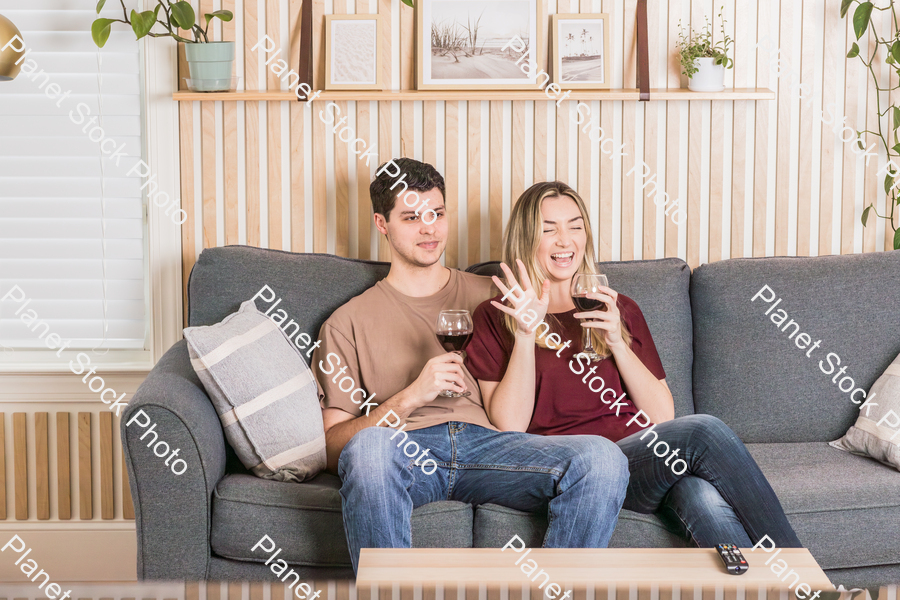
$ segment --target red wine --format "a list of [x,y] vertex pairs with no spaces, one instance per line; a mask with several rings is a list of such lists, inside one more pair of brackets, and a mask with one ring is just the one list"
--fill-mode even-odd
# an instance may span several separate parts
[[472,334],[471,332],[467,333],[438,333],[437,336],[440,343],[447,352],[460,351],[466,346],[470,339]]
[[572,296],[573,301],[580,312],[584,312],[597,310],[604,311],[606,310],[606,304],[602,301],[586,297],[586,296],[579,295],[577,296]]

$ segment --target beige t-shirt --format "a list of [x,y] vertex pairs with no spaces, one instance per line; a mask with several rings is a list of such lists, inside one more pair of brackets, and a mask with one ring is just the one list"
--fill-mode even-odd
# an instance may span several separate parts
[[[467,309],[472,313],[479,304],[497,293],[490,278],[451,269],[449,282],[433,296],[418,298],[404,295],[383,280],[335,311],[323,325],[318,336],[322,345],[313,353],[312,366],[324,395],[320,397],[322,407],[339,408],[355,416],[366,414],[360,408],[368,397],[375,404],[380,404],[408,386],[418,377],[428,360],[446,352],[437,339],[435,327],[440,311],[446,309]],[[434,401],[413,411],[406,420],[407,432],[451,421],[465,422],[496,430],[485,413],[477,382],[464,367],[466,389],[472,392],[470,397],[452,398],[437,396]]]

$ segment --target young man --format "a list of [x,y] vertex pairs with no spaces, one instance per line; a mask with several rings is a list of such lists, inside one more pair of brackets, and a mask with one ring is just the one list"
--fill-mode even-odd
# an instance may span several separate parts
[[[380,167],[370,187],[376,227],[386,236],[393,252],[389,276],[341,307],[323,324],[313,361],[326,367],[319,370],[329,469],[338,473],[342,480],[343,518],[353,566],[357,570],[360,548],[411,547],[411,515],[413,508],[439,500],[455,500],[475,504],[493,503],[524,511],[549,510],[549,525],[543,546],[605,548],[613,531],[628,483],[628,463],[616,445],[599,436],[544,437],[518,432],[498,432],[485,414],[479,389],[459,355],[445,352],[436,338],[435,325],[441,309],[473,309],[495,293],[490,279],[447,268],[439,263],[447,241],[443,177],[430,165],[403,157]],[[346,376],[367,392],[365,400],[342,389],[340,384]],[[471,393],[466,397],[439,396],[442,390]]]

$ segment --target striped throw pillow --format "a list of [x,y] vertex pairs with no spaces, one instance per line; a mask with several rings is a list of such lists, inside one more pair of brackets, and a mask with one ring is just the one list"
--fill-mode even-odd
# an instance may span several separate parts
[[326,466],[325,439],[316,379],[297,349],[274,322],[257,310],[253,301],[245,301],[238,310],[216,325],[184,328],[192,365],[216,408],[228,441],[245,467],[261,478],[300,482],[315,476]]
[[900,470],[900,355],[898,355],[867,393],[865,400],[860,399],[861,407],[866,400],[872,399],[872,404],[861,410],[856,422],[841,439],[828,443],[833,447],[859,455],[867,456]]

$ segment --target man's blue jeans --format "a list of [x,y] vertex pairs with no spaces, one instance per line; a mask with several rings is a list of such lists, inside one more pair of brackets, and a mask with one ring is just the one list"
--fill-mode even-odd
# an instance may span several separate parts
[[[493,503],[528,512],[548,511],[548,528],[543,543],[544,547],[581,548],[605,548],[615,527],[628,482],[628,462],[617,446],[605,438],[587,435],[546,437],[517,432],[497,432],[478,426],[455,421],[409,432],[381,427],[366,428],[357,433],[343,449],[339,462],[343,516],[353,567],[357,571],[360,548],[405,548],[411,546],[411,516],[413,508],[440,500],[454,500],[474,504]],[[439,468],[428,475],[413,461],[426,447]],[[408,441],[417,443],[419,449],[409,458],[402,449]]]
[[712,547],[720,543],[732,543],[742,548],[751,547],[766,534],[780,547],[803,547],[791,527],[775,493],[745,446],[733,431],[718,418],[708,415],[698,414],[681,417],[655,426],[659,441],[665,441],[672,450],[681,448],[679,456],[689,466],[684,474],[677,476],[664,460],[653,453],[654,437],[652,433],[638,432],[616,443],[629,459],[630,478],[624,508],[641,513],[658,512],[662,518],[677,518],[692,543],[700,547]]

